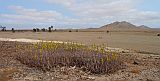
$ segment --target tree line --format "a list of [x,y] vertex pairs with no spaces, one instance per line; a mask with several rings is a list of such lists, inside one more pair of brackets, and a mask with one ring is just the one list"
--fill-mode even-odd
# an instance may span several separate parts
[[[41,29],[37,28],[33,28],[33,32],[39,32],[40,31],[47,32],[45,31],[52,32],[53,26],[49,26],[51,27],[48,27],[48,30],[44,28]],[[56,30],[56,29],[55,28],[55,30]]]

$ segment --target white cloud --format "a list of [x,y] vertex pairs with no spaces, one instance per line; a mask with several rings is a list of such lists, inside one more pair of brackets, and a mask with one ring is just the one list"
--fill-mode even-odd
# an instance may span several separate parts
[[75,2],[75,0],[46,0],[47,2],[57,4],[61,4],[67,6],[73,5]]
[[43,22],[41,23],[46,22],[54,22],[58,19],[62,17],[62,14],[55,11],[39,11],[35,9],[28,9],[24,8],[21,6],[9,6],[9,10],[10,9],[16,12],[16,14],[1,14],[1,17],[7,18],[12,20],[16,20],[22,22],[22,21],[27,22],[32,22],[36,23],[36,22],[40,23]]
[[[151,22],[160,21],[160,12],[148,11],[142,11],[137,9],[136,7],[138,2],[142,2],[145,0],[68,0],[45,0],[49,2],[49,3],[62,5],[64,6],[68,9],[72,11],[73,13],[79,17],[79,19],[71,19],[75,21],[72,22],[82,23],[80,22],[95,23],[102,25],[106,23],[107,21],[110,22],[117,21],[121,21],[125,20],[130,22],[139,23],[140,21],[143,22]],[[69,18],[68,20],[70,20]],[[69,5],[66,5],[67,4]]]
[[[101,16],[105,17],[103,16],[113,16],[113,15],[125,13],[131,10],[132,10],[134,5],[133,4],[135,0],[68,0],[70,1],[66,0],[45,0],[51,3],[62,5],[76,13],[79,16],[86,16],[84,17],[88,16],[87,17],[89,16],[94,17]],[[71,5],[66,5],[67,3]]]
[[142,11],[136,8],[138,2],[145,1],[143,0],[43,0],[46,1],[46,2],[54,5],[57,4],[57,6],[62,6],[71,13],[74,14],[75,17],[65,15],[65,13],[61,13],[54,10],[40,11],[42,10],[32,9],[28,9],[21,6],[9,6],[9,10],[10,9],[16,12],[16,14],[0,14],[0,18],[6,18],[4,19],[9,21],[16,22],[22,22],[41,23],[47,23],[51,24],[56,23],[56,24],[73,25],[74,24],[81,25],[79,24],[84,25],[91,24],[100,26],[111,22],[118,21],[128,21],[133,23],[137,23],[139,24],[143,23],[143,24],[151,22],[160,22],[160,12],[148,11]]

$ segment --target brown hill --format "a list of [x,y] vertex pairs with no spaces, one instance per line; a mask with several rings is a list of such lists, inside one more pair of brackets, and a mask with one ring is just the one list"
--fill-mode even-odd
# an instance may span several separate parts
[[148,31],[151,29],[148,27],[143,25],[141,26],[137,26],[125,21],[121,21],[123,22],[114,22],[110,24],[106,25],[103,26],[98,29],[104,30],[115,31]]
[[144,28],[146,29],[147,27],[147,29],[150,28],[150,27],[143,25],[137,27]]

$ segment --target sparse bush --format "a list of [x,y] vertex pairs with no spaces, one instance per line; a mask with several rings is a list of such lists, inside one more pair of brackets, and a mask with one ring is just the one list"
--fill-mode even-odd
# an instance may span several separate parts
[[6,31],[6,27],[0,26],[0,28],[2,28],[1,32],[2,31]]
[[51,27],[49,27],[48,30],[48,32],[51,32]]
[[160,33],[158,33],[157,36],[160,36]]
[[13,29],[12,27],[12,32],[15,33],[14,27]]
[[47,30],[44,28],[40,30],[43,30],[41,31],[45,32]]
[[67,66],[65,67],[75,66],[78,68],[82,68],[82,70],[88,71],[92,73],[98,74],[105,73],[109,73],[114,72],[122,68],[123,67],[123,63],[119,57],[119,54],[117,53],[110,52],[106,52],[104,48],[101,46],[94,46],[96,45],[91,46],[87,46],[74,43],[63,43],[45,42],[41,42],[41,43],[25,45],[22,45],[20,44],[16,46],[18,51],[17,50],[17,55],[15,55],[16,59],[20,61],[20,62],[29,66],[30,67],[34,67],[40,69],[44,71],[47,71],[57,67]]
[[36,32],[36,30],[37,29],[33,28],[33,32]]
[[53,27],[54,26],[51,26],[51,30]]
[[38,28],[36,28],[36,31],[39,32],[41,30]]
[[107,33],[109,33],[109,30],[107,30]]
[[104,37],[99,36],[98,39],[102,39]]
[[69,32],[72,32],[70,29]]
[[78,29],[76,29],[76,32],[78,32]]

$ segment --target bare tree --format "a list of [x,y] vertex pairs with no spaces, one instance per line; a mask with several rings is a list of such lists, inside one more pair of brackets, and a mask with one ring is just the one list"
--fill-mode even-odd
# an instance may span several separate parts
[[6,27],[0,26],[0,28],[2,28],[1,32],[2,31],[6,31]]

